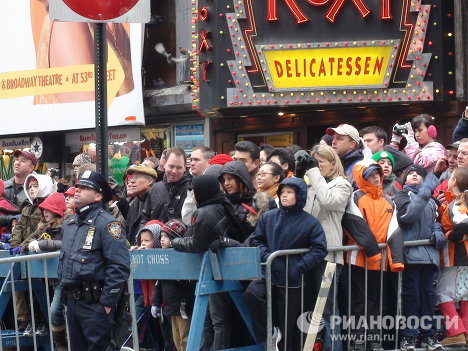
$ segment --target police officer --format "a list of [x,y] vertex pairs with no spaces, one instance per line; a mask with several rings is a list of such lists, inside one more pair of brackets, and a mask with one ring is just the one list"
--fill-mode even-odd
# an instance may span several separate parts
[[103,351],[110,345],[116,307],[129,275],[130,260],[124,232],[119,222],[107,212],[103,210],[103,203],[108,202],[112,195],[110,187],[105,179],[101,174],[91,171],[85,171],[78,180],[74,197],[77,208],[75,215],[65,220],[62,229],[63,238],[59,261],[58,274],[62,288],[64,300],[67,308],[67,318],[70,335],[71,351]]

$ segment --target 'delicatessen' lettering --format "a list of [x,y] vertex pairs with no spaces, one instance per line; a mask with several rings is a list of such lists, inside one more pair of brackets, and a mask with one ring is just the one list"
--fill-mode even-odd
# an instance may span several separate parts
[[336,58],[330,57],[328,60],[323,58],[319,59],[313,58],[278,60],[274,60],[276,74],[278,78],[286,77],[290,78],[295,77],[315,77],[350,76],[375,75],[381,73],[384,61],[384,57],[375,57],[368,56],[364,57],[358,57]]

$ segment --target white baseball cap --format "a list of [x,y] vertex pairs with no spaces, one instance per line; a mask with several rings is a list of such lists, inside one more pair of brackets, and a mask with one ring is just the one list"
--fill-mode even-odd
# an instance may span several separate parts
[[360,141],[359,133],[358,130],[354,127],[348,124],[340,124],[338,127],[334,128],[329,128],[326,130],[326,134],[331,135],[335,133],[339,134],[340,135],[346,135],[352,138],[358,145]]

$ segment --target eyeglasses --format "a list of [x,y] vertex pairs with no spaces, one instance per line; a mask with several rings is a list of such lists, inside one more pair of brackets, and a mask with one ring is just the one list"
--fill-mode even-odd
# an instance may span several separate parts
[[272,173],[262,172],[261,173],[257,173],[256,176],[257,177],[265,177],[267,175],[272,175]]

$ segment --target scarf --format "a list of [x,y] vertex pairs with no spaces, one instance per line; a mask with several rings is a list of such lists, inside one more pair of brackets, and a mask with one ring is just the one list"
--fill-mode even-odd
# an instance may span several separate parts
[[145,307],[153,305],[152,304],[152,293],[155,282],[154,280],[142,280],[142,290],[144,297],[144,305]]
[[279,187],[280,183],[275,183],[274,185],[267,189],[261,188],[258,189],[258,192],[264,192],[266,191],[269,197],[274,199],[277,198],[277,191]]
[[233,205],[238,204],[244,203],[249,204],[252,202],[253,198],[253,194],[249,192],[245,192],[247,193],[243,193],[242,196],[238,193],[230,194],[226,194],[226,197]]

